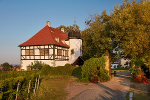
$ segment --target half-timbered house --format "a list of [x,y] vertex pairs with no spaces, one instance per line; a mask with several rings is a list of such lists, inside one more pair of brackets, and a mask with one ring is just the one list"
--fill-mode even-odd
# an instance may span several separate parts
[[38,60],[43,62],[46,64],[48,64],[53,67],[60,66],[62,66],[68,63],[72,64],[79,56],[82,56],[82,43],[81,34],[79,30],[75,29],[69,32],[68,34],[64,33],[64,29],[60,30],[54,28],[50,26],[50,22],[48,20],[46,23],[46,26],[33,36],[30,39],[23,43],[19,45],[21,54],[21,69],[27,70],[27,66],[33,62]]

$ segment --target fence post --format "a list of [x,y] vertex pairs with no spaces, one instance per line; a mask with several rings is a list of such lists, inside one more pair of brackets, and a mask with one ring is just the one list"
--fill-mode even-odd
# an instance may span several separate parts
[[39,76],[38,81],[37,90],[39,87],[40,75]]
[[36,77],[36,80],[34,90],[34,95],[35,93],[36,87],[37,79]]
[[28,100],[29,95],[30,91],[30,89],[31,79],[29,82],[28,93],[28,95],[27,100]]
[[18,81],[17,89],[16,96],[15,100],[17,100],[17,93],[19,89],[19,83]]

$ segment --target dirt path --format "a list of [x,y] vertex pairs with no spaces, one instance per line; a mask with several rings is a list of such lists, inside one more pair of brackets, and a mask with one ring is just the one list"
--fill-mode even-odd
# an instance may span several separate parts
[[72,82],[68,84],[66,88],[69,94],[67,97],[67,100],[73,100],[71,99],[76,100],[126,100],[125,97],[127,92],[129,91],[130,87],[131,79],[130,81],[131,76],[129,71],[126,71],[122,72],[117,72],[117,76],[113,77],[111,80],[111,81],[100,83],[84,83]]

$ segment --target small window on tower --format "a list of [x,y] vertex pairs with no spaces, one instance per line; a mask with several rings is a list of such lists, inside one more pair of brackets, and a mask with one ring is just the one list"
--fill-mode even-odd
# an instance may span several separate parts
[[71,55],[74,54],[74,49],[71,50]]

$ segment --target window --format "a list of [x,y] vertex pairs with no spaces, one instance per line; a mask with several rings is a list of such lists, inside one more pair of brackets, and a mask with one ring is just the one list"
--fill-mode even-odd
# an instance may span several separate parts
[[34,55],[34,49],[26,49],[26,55]]
[[74,49],[71,50],[71,55],[74,54]]
[[59,42],[59,38],[55,38],[56,41]]
[[44,49],[40,49],[40,55],[44,55]]
[[65,56],[68,56],[68,50],[65,51]]
[[60,49],[57,50],[57,55],[60,56],[62,56],[62,50]]
[[29,50],[30,49],[26,50],[26,55],[27,55],[31,54],[29,52]]
[[63,44],[65,44],[65,40],[61,40]]
[[48,55],[49,53],[49,49],[44,49],[45,51],[45,55]]
[[32,49],[30,49],[30,55],[34,55],[34,50]]
[[40,49],[40,55],[48,55],[49,53],[49,52],[48,48],[44,48],[46,49]]

